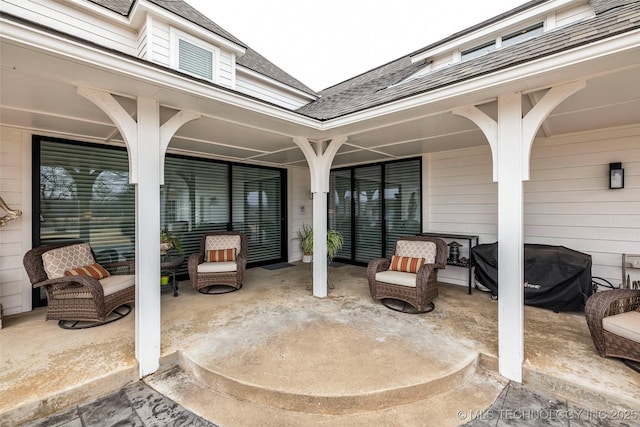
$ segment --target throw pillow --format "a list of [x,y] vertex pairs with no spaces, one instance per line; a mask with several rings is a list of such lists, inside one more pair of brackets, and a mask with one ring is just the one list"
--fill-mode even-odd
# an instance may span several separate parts
[[205,262],[217,262],[236,261],[236,252],[237,252],[236,248],[231,248],[229,249],[224,249],[206,250]]
[[424,263],[424,258],[418,258],[398,256],[394,255],[392,258],[389,270],[396,271],[406,272],[411,273],[416,273]]
[[65,271],[65,276],[78,276],[83,275],[90,276],[98,280],[105,278],[110,276],[110,274],[104,267],[97,263],[94,264]]

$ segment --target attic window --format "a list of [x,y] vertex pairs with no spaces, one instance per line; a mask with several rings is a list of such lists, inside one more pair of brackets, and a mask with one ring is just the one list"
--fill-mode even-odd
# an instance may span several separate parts
[[464,61],[472,59],[483,55],[493,51],[496,49],[496,43],[494,39],[493,41],[483,44],[461,52],[461,60]]
[[506,35],[502,37],[502,47],[505,47],[513,45],[517,43],[522,42],[535,37],[543,33],[544,29],[543,27],[543,23],[539,23],[534,25],[513,33]]
[[461,61],[469,60],[483,55],[496,50],[497,49],[507,47],[533,38],[543,33],[544,31],[544,26],[542,22],[538,23],[511,33],[477,46],[471,48],[461,52]]
[[172,67],[193,76],[215,82],[216,80],[216,73],[217,63],[219,59],[219,49],[214,46],[172,28],[171,35],[173,48],[171,54]]

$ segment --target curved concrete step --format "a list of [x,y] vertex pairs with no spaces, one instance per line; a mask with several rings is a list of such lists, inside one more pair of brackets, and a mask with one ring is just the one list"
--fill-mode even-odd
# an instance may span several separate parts
[[169,369],[155,374],[144,379],[151,387],[198,415],[218,425],[230,427],[251,425],[308,426],[347,425],[353,427],[377,425],[436,425],[440,427],[459,426],[486,409],[494,402],[506,385],[504,379],[481,369],[466,376],[463,383],[437,394],[432,394],[426,398],[395,406],[382,408],[376,410],[336,414],[288,410],[272,406],[267,402],[262,404],[241,399],[231,395],[213,390],[186,372],[179,366],[174,366]]
[[375,329],[349,323],[326,320],[321,323],[301,324],[272,334],[259,342],[250,343],[233,353],[222,353],[188,350],[180,353],[179,364],[187,372],[213,390],[240,399],[291,411],[324,414],[348,414],[379,410],[426,399],[458,387],[477,371],[478,354],[449,342],[414,343],[406,337],[388,336]]

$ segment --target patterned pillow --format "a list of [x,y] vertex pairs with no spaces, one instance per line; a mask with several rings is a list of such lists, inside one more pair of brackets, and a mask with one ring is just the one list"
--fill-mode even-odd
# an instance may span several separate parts
[[232,235],[222,234],[220,235],[215,235],[207,236],[205,243],[205,250],[236,248],[239,253],[241,246],[241,240],[239,235]]
[[412,273],[416,273],[424,263],[424,258],[419,258],[405,257],[393,255],[389,269],[389,270],[394,271],[398,271]]
[[401,239],[397,241],[395,254],[399,256],[419,258],[424,258],[426,264],[431,264],[435,263],[436,252],[437,252],[435,242],[427,241],[403,240]]
[[236,254],[237,252],[236,248],[231,248],[227,249],[215,249],[206,251],[205,262],[218,262],[235,261],[237,256]]
[[84,243],[80,243],[49,250],[42,255],[43,265],[49,279],[56,279],[64,276],[66,271],[82,266],[90,265],[95,263],[91,250],[88,244]]
[[99,280],[106,277],[110,277],[110,273],[103,267],[99,263],[94,263],[94,264],[65,271],[65,276],[74,276],[87,275]]

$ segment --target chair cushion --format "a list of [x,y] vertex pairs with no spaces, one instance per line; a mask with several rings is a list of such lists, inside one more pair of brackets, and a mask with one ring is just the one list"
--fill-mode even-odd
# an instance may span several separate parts
[[417,274],[410,273],[404,272],[387,270],[376,273],[375,277],[376,281],[381,282],[410,287],[416,287],[416,282]]
[[636,342],[640,343],[640,314],[636,311],[631,311],[611,316],[605,317],[602,320],[603,329],[611,333]]
[[109,277],[110,273],[103,267],[98,263],[65,271],[65,276],[78,276],[83,275],[90,276],[98,280],[104,278]]
[[43,266],[49,279],[56,279],[64,276],[66,271],[80,267],[94,264],[95,260],[92,255],[90,246],[85,243],[80,243],[49,250],[42,255]]
[[198,265],[197,270],[198,273],[212,273],[233,272],[237,271],[237,263],[233,261],[228,261],[224,262],[205,262]]
[[205,262],[218,262],[235,261],[237,256],[237,250],[235,247],[228,249],[215,249],[206,251]]
[[436,243],[429,241],[399,240],[396,242],[396,250],[395,255],[406,257],[419,258],[423,258],[426,265],[427,264],[434,264],[437,250]]
[[111,276],[101,279],[100,282],[103,288],[104,296],[107,296],[128,288],[135,285],[135,275],[111,275]]
[[221,235],[214,235],[206,237],[205,246],[205,251],[208,250],[236,248],[237,252],[240,252],[241,248],[241,239],[239,235],[231,235],[223,234]]
[[394,271],[398,271],[410,273],[417,273],[420,268],[424,263],[424,258],[419,258],[405,257],[393,255],[390,265],[389,270]]

